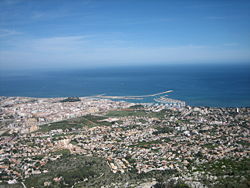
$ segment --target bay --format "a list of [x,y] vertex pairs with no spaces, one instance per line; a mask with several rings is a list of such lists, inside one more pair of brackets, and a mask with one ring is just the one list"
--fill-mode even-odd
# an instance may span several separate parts
[[[169,90],[174,90],[168,97],[185,101],[188,105],[197,106],[226,107],[250,107],[250,64],[216,65],[202,65],[190,64],[188,65],[144,66],[116,67],[88,68],[82,69],[71,69],[65,70],[61,69],[55,70],[4,71],[0,72],[0,96],[47,97],[89,96],[100,94],[120,96],[133,95],[140,95],[151,94]],[[142,101],[133,101],[136,102],[152,102],[154,98],[147,98]]]

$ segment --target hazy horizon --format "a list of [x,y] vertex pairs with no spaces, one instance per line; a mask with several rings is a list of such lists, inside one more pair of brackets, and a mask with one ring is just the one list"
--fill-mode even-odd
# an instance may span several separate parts
[[134,1],[130,0],[124,1],[107,1],[85,0],[68,1],[64,0],[44,1],[4,0],[0,2],[0,70],[50,69],[63,69],[128,66],[135,66],[175,64],[179,65],[192,63],[203,64],[230,64],[241,63],[250,64],[250,18],[249,14],[250,2],[242,0],[238,1],[198,1],[194,0],[188,1]]

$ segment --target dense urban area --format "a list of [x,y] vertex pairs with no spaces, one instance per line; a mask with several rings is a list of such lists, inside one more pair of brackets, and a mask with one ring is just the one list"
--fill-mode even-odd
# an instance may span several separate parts
[[250,145],[250,108],[219,108],[182,106],[178,108],[158,103],[151,104],[133,103],[86,97],[51,98],[0,97],[0,187],[100,187],[104,188],[113,187],[136,187],[140,188],[189,187],[224,187],[233,188],[240,187],[245,188],[250,187],[250,161],[249,157]]

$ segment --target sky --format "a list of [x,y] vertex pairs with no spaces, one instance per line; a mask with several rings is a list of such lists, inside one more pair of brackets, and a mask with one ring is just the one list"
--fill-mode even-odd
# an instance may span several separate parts
[[108,66],[170,64],[197,63],[250,63],[250,0],[244,0],[72,0],[0,0],[0,70],[56,68],[76,68]]

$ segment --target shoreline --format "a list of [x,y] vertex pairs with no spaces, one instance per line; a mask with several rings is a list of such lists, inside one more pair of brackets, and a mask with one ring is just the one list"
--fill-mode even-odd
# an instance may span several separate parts
[[[132,99],[118,99],[106,98],[102,98],[91,96],[81,96],[77,98],[84,99],[89,99],[102,100],[106,100],[122,102],[138,104],[160,104],[155,102],[154,101],[153,99],[152,102],[144,102],[128,101]],[[70,97],[35,97],[17,96],[0,96],[0,101],[5,98],[12,98],[35,99],[58,99],[56,100],[62,99],[60,100],[65,99]],[[238,107],[232,106],[226,106],[228,107],[221,106],[217,106],[199,105],[189,105],[189,104],[185,106],[196,107],[214,108],[221,108],[225,109],[230,108],[250,108],[250,106],[236,106]],[[178,99],[172,99],[175,100],[180,100]]]

